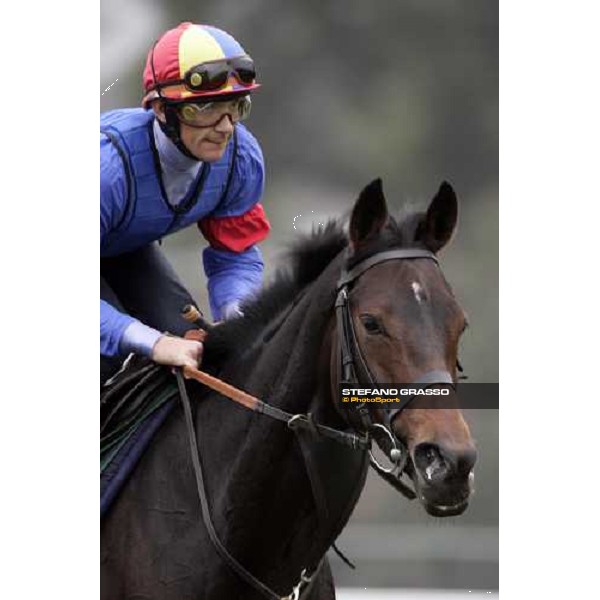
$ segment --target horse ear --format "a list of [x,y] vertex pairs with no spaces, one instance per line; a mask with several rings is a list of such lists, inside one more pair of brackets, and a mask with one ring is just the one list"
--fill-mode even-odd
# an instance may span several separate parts
[[441,185],[436,195],[431,202],[421,225],[420,230],[419,238],[425,245],[430,250],[435,253],[448,244],[456,229],[458,218],[458,203],[456,195],[451,185],[444,181]]
[[386,201],[383,192],[381,179],[379,177],[364,188],[354,206],[351,217],[349,231],[351,246],[355,250],[377,237],[387,222],[389,217]]

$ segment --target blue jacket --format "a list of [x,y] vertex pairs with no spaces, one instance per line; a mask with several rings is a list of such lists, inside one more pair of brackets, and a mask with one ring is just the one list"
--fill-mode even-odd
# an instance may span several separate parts
[[[233,301],[242,299],[261,286],[263,267],[262,257],[256,245],[268,235],[270,227],[259,201],[264,191],[264,163],[259,143],[242,124],[238,124],[222,158],[216,162],[203,164],[195,181],[185,197],[173,208],[167,201],[161,177],[158,155],[154,143],[153,127],[154,113],[141,109],[123,109],[101,114],[101,171],[100,175],[101,203],[100,225],[101,235],[101,256],[114,256],[135,250],[194,223],[198,225],[210,245],[203,251],[203,262],[206,275],[212,314],[215,319],[220,319],[223,307]],[[111,356],[118,355],[123,332],[136,319],[122,313],[105,301],[101,300],[101,354]]]

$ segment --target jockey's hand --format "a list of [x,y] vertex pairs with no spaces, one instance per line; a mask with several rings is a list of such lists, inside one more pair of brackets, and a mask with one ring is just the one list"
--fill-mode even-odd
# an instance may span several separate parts
[[202,342],[164,335],[158,339],[153,348],[151,358],[157,363],[172,366],[189,366],[197,369],[202,359],[203,347]]

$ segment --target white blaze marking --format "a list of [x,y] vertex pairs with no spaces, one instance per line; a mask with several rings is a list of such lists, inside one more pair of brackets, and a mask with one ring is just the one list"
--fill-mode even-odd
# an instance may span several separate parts
[[413,282],[411,285],[412,288],[417,302],[421,303],[422,301],[421,293],[422,289],[421,285],[417,282]]

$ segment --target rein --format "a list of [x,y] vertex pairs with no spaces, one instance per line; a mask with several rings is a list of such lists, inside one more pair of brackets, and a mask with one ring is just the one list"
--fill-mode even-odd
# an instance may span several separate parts
[[[392,419],[411,402],[415,396],[408,397],[400,407],[387,412],[386,425],[374,423],[365,402],[354,408],[349,421],[357,433],[349,433],[316,422],[310,414],[293,414],[271,405],[221,380],[195,368],[187,366],[175,370],[178,387],[184,411],[190,449],[203,520],[210,538],[218,553],[228,566],[263,596],[271,600],[299,600],[309,594],[324,560],[324,555],[315,567],[302,570],[300,580],[290,595],[282,597],[256,578],[233,557],[221,542],[212,523],[191,406],[184,379],[194,379],[248,409],[284,423],[297,435],[316,507],[319,522],[322,526],[329,521],[325,491],[310,452],[311,440],[322,436],[355,450],[369,451],[371,465],[379,475],[409,499],[416,498],[414,491],[400,479],[408,460],[408,449],[394,434],[391,428]],[[358,370],[371,385],[375,380],[359,347],[349,308],[349,291],[351,286],[366,270],[385,261],[401,259],[429,259],[438,264],[437,257],[428,250],[410,248],[380,252],[362,261],[348,271],[344,269],[336,286],[337,297],[335,302],[342,383],[351,385],[359,383]],[[442,384],[455,385],[450,372],[437,370],[426,373],[411,383],[427,385]],[[371,454],[371,442],[373,438],[395,466],[391,469],[384,469]]]
[[221,558],[244,580],[265,597],[271,600],[299,600],[308,594],[324,561],[324,556],[315,568],[310,570],[306,568],[302,571],[300,580],[288,596],[280,596],[255,577],[234,558],[220,541],[212,522],[206,491],[202,466],[200,461],[196,434],[189,397],[186,388],[184,378],[192,378],[208,386],[245,407],[284,422],[297,434],[305,462],[319,517],[319,523],[327,522],[327,510],[324,498],[324,491],[319,478],[314,474],[312,465],[305,447],[305,436],[299,432],[307,430],[318,435],[322,435],[352,448],[364,450],[369,447],[369,438],[343,432],[314,422],[310,414],[293,414],[269,405],[254,397],[222,381],[196,369],[187,366],[175,371],[179,391],[183,406],[191,455],[201,507],[202,517],[209,536]]
[[354,449],[366,450],[370,447],[369,437],[341,431],[318,423],[314,421],[311,414],[293,414],[268,404],[257,398],[219,379],[192,367],[186,366],[182,368],[183,376],[187,379],[193,379],[207,386],[248,409],[265,415],[285,423],[292,430],[305,429]]

